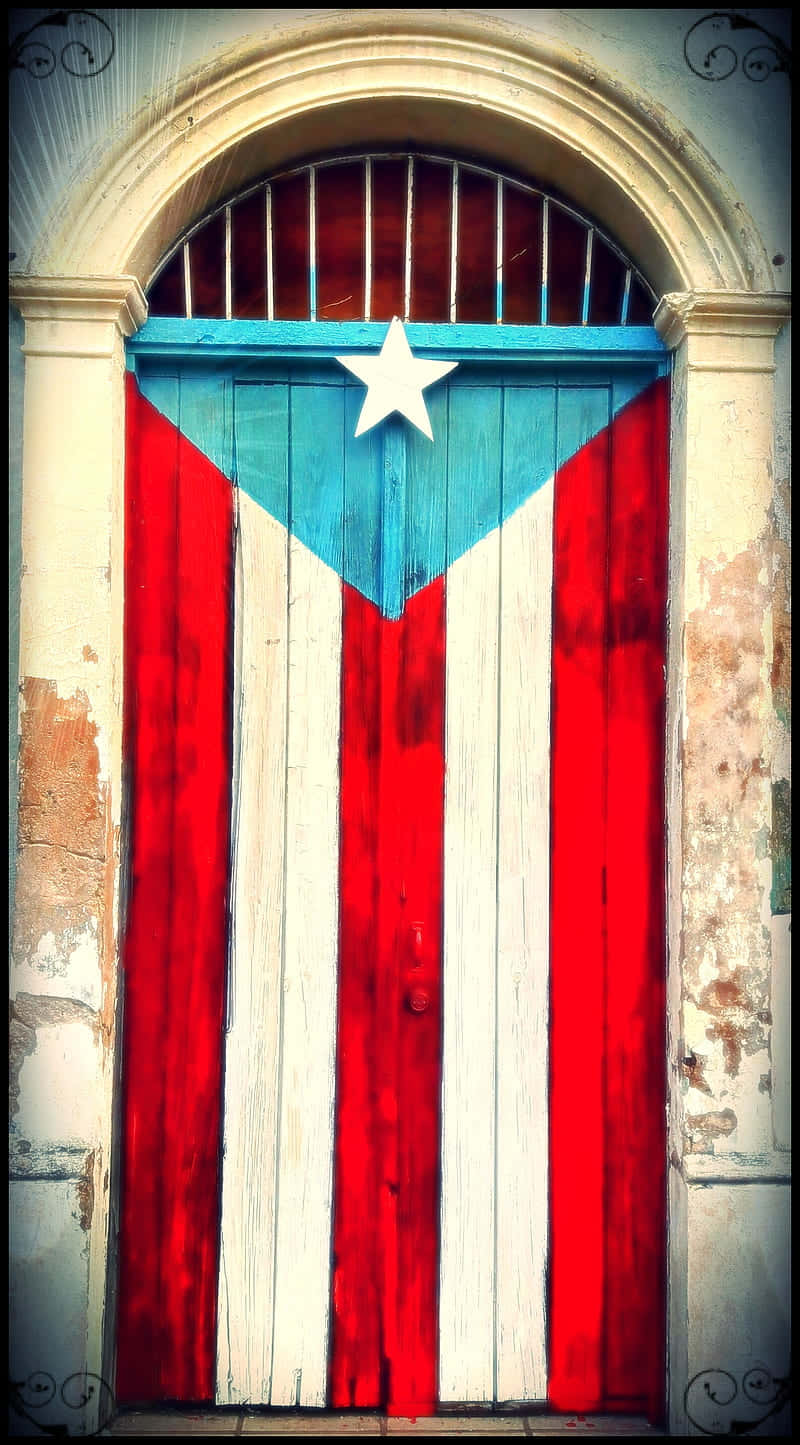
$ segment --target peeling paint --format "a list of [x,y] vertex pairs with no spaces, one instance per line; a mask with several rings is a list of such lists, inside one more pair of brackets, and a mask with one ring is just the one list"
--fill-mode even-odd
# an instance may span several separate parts
[[773,631],[772,663],[770,677],[774,707],[779,720],[786,729],[790,726],[791,680],[791,598],[790,505],[790,487],[787,479],[776,480],[773,509],[775,531],[772,561]]
[[772,784],[772,867],[771,914],[791,914],[791,784],[786,778],[779,778]]
[[94,1207],[94,1174],[95,1151],[93,1150],[87,1155],[85,1176],[79,1180],[76,1191],[79,1209],[79,1217],[81,1228],[86,1232],[90,1231]]
[[771,760],[764,747],[771,710],[769,666],[771,656],[769,530],[734,557],[721,552],[699,563],[703,604],[688,616],[685,635],[687,725],[683,752],[685,799],[694,823],[685,846],[683,902],[686,948],[682,993],[686,1057],[700,1062],[682,1068],[688,1087],[716,1101],[715,1111],[685,1115],[689,1147],[695,1152],[714,1151],[714,1140],[730,1140],[729,1147],[766,1147],[758,1132],[770,1133],[768,1121],[748,1099],[748,1090],[757,1093],[757,1079],[749,1079],[754,1060],[768,1060],[770,1013],[770,941],[767,929],[771,865]]
[[16,1136],[26,1139],[33,1149],[91,1149],[98,1139],[102,1065],[100,1028],[97,1014],[74,999],[18,994],[13,1005],[12,1030],[18,1042],[12,1074],[12,1120]]
[[90,719],[89,699],[81,690],[62,698],[54,682],[28,676],[21,685],[22,701],[19,777],[19,846],[12,958],[12,996],[27,992],[74,998],[99,1010],[103,1001],[102,959],[108,940],[106,879],[111,831],[109,787],[102,781],[98,726]]
[[718,1138],[730,1135],[736,1129],[737,1121],[735,1113],[729,1108],[696,1115],[687,1114],[686,1121],[689,1138],[689,1152],[693,1151],[696,1145],[700,1145],[700,1152]]
[[19,844],[43,843],[63,847],[78,855],[105,860],[105,786],[100,783],[99,728],[89,718],[90,706],[87,694],[79,689],[72,697],[60,697],[54,682],[28,677],[22,683],[23,705],[19,760]]
[[20,1093],[19,1076],[25,1058],[33,1054],[36,1047],[35,1028],[16,1012],[13,1002],[10,1006],[9,1039],[9,1116],[12,1120],[18,1110]]
[[713,1093],[704,1076],[704,1071],[707,1061],[706,1057],[692,1052],[683,1058],[681,1066],[684,1078],[688,1081],[689,1087],[709,1095]]
[[70,996],[99,1011],[101,1004],[100,942],[98,919],[94,915],[82,930],[66,928],[58,938],[52,928],[41,937],[33,950],[26,953],[19,950],[11,980],[11,998],[19,993],[44,994],[57,997]]

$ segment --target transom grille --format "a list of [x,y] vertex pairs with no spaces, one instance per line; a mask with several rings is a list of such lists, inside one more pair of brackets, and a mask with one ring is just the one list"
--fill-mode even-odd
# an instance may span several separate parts
[[422,154],[375,154],[323,160],[262,181],[213,211],[184,235],[163,260],[149,287],[150,315],[234,319],[389,320],[394,314],[409,320],[549,325],[650,325],[656,298],[645,279],[608,236],[567,204],[539,188],[473,164]]

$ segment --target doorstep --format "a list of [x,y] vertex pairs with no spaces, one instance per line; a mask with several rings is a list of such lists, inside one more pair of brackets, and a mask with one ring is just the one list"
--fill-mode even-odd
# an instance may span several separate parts
[[375,1435],[473,1435],[572,1436],[586,1432],[605,1436],[636,1437],[665,1434],[641,1418],[629,1416],[537,1415],[445,1415],[412,1419],[374,1414],[335,1414],[303,1412],[207,1411],[172,1410],[168,1411],[131,1411],[119,1414],[101,1433],[113,1436],[223,1435],[316,1435],[320,1436]]

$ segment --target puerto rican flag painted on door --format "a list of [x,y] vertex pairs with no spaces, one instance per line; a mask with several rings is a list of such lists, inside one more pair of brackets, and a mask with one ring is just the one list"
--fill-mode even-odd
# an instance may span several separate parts
[[425,393],[434,442],[396,416],[355,439],[363,386],[334,365],[216,372],[149,365],[129,381],[127,409],[126,753],[131,824],[125,964],[124,1061],[117,1394],[122,1403],[173,1400],[433,1414],[440,1405],[546,1402],[555,1410],[660,1413],[664,1370],[664,693],[667,482],[667,380],[631,370],[579,382],[532,370],[460,368]]

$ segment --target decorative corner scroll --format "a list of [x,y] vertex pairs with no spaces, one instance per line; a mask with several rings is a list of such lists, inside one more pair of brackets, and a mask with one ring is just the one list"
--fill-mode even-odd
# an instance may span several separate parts
[[[11,1380],[9,1384],[9,1401],[12,1411],[31,1424],[43,1435],[56,1437],[100,1435],[115,1413],[115,1403],[112,1389],[101,1377],[90,1372],[78,1372],[66,1377],[59,1389],[55,1378],[47,1372],[35,1371],[22,1381]],[[97,1426],[93,1431],[86,1431],[83,1411],[96,1400]],[[59,1421],[59,1404],[64,1406],[69,1413]],[[55,1403],[55,1411],[49,1408],[46,1417],[36,1415]]]
[[[68,74],[83,79],[98,75],[107,68],[114,54],[115,46],[113,32],[107,22],[94,12],[73,9],[53,11],[21,34],[11,43],[9,51],[9,70],[23,69],[36,79],[43,79],[52,74],[59,63]],[[71,31],[68,37],[51,44],[35,32],[57,28]]]
[[710,1369],[700,1372],[691,1379],[684,1394],[684,1404],[689,1421],[702,1433],[708,1435],[743,1435],[751,1432],[768,1419],[780,1413],[791,1400],[791,1377],[774,1377],[766,1367],[756,1366],[745,1372],[739,1383],[734,1375],[725,1370]]
[[[741,66],[743,73],[753,82],[762,83],[776,72],[791,73],[791,52],[784,42],[753,19],[733,11],[711,12],[694,23],[687,33],[684,42],[684,55],[689,68],[702,79],[715,82],[725,80]],[[745,36],[741,32],[756,32],[766,38],[751,44],[752,34]]]

